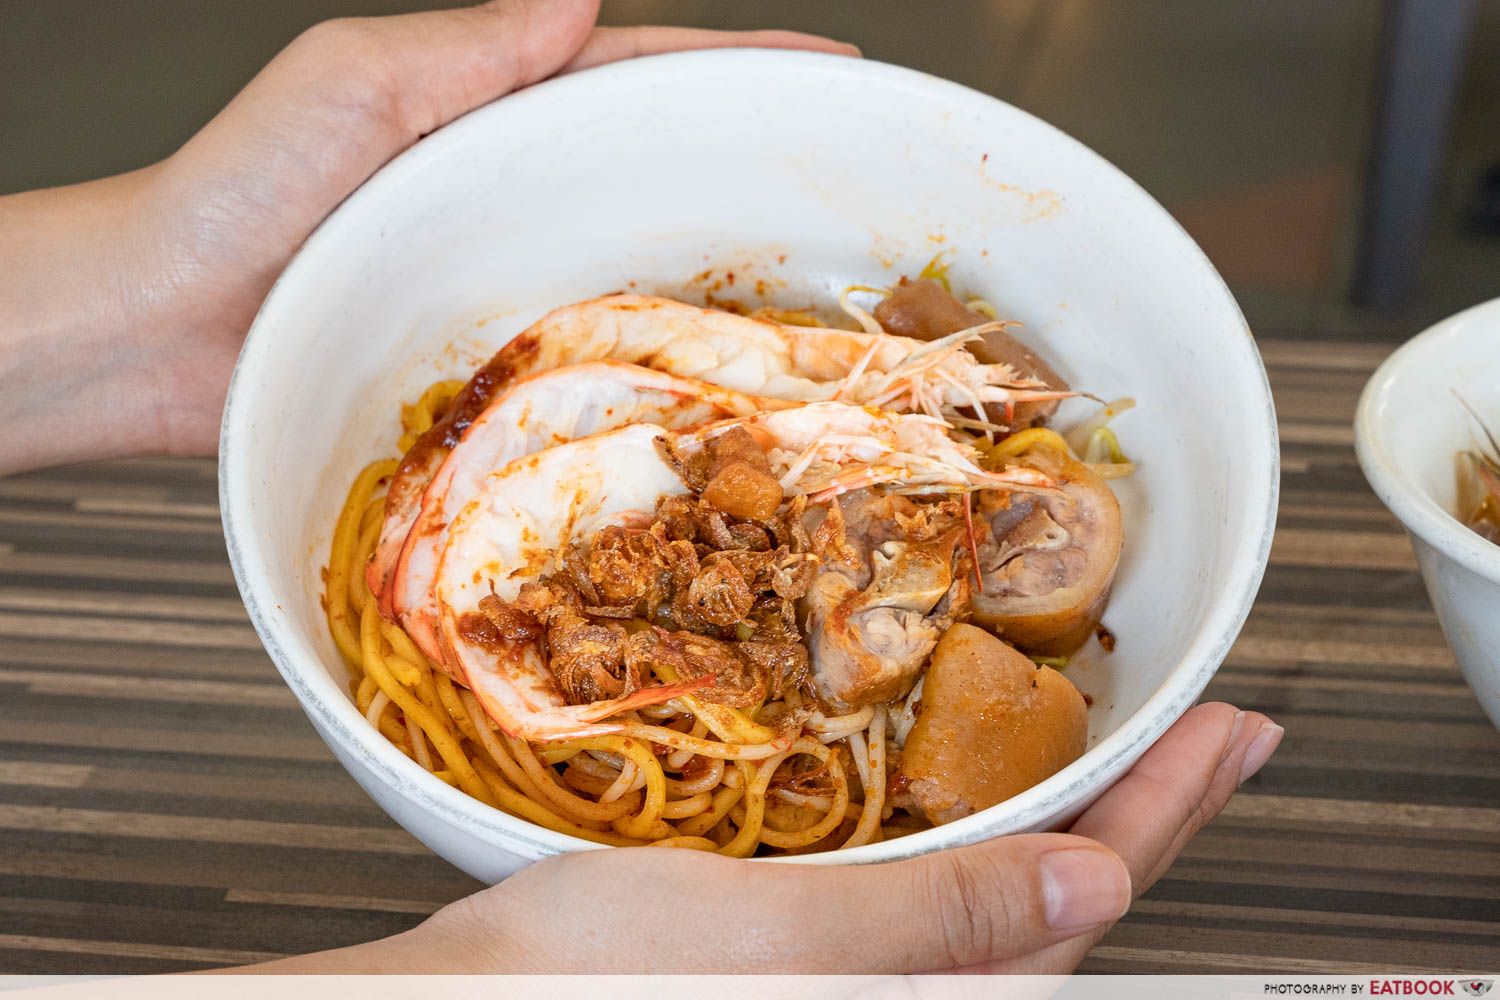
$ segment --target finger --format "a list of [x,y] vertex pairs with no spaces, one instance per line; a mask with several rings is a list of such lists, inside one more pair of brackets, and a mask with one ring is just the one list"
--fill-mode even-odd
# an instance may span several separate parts
[[1232,706],[1213,702],[1193,708],[1152,747],[1133,768],[1073,825],[1072,832],[1100,840],[1114,848],[1130,867],[1137,893],[1144,892],[1167,868],[1192,836],[1221,811],[1247,774],[1243,773],[1253,746],[1259,759],[1248,761],[1258,770],[1279,742],[1281,729],[1261,713],[1239,712]]
[[[1150,749],[1134,767],[1073,825],[1071,832],[1096,838],[1114,848],[1131,870],[1136,896],[1144,892],[1168,869],[1192,837],[1224,808],[1235,789],[1266,763],[1280,741],[1282,729],[1260,713],[1242,713],[1225,704],[1208,704],[1192,709]],[[1110,928],[1107,924],[1075,938],[998,966],[991,964],[982,971],[1024,974],[1071,972]]]
[[596,28],[576,56],[564,67],[563,72],[572,72],[603,64],[643,56],[677,51],[740,47],[753,47],[815,51],[857,57],[862,54],[856,46],[815,35],[783,30],[727,31],[678,27],[644,26],[623,28]]
[[480,6],[386,17],[338,19],[317,24],[299,36],[184,148],[189,156],[208,157],[210,164],[226,159],[251,157],[261,175],[324,178],[343,193],[422,135],[484,103],[553,74],[579,51],[591,31],[599,0],[493,0]]
[[[293,41],[165,165],[164,187],[177,211],[164,225],[188,232],[187,246],[203,246],[208,256],[239,254],[238,265],[258,284],[267,288],[287,256],[342,197],[421,136],[478,105],[550,75],[572,58],[587,38],[600,0],[496,0],[478,7],[377,18],[340,19],[317,24]],[[184,263],[184,281],[192,280],[202,262],[192,257]]]
[[[450,937],[506,941],[502,972],[660,972],[905,973],[949,968],[1026,954],[1118,918],[1130,901],[1129,873],[1111,850],[1066,833],[1012,836],[891,864],[863,866],[752,865],[694,852],[644,849],[576,854],[542,863],[434,918]],[[613,914],[608,921],[579,920],[582,912]],[[664,947],[663,935],[686,934],[677,947]],[[554,946],[559,939],[570,942],[565,955]]]
[[1265,716],[1255,713],[1246,713],[1243,725],[1215,775],[1207,794],[1190,821],[1180,829],[1153,869],[1139,887],[1138,894],[1150,888],[1175,862],[1190,840],[1205,826],[1221,813],[1239,787],[1264,765],[1280,744],[1284,730]]
[[358,80],[366,80],[376,88],[375,98],[390,100],[389,112],[405,133],[413,139],[487,102],[553,75],[584,46],[597,14],[599,0],[492,0],[476,6],[387,17],[335,20],[316,27],[303,36],[315,53]]

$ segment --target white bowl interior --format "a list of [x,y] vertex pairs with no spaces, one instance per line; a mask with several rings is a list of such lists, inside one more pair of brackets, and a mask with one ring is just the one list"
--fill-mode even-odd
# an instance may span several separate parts
[[1058,821],[1112,782],[1200,693],[1240,627],[1264,566],[1276,504],[1276,432],[1263,370],[1236,305],[1202,254],[1158,205],[1104,161],[1047,125],[981,94],[904,69],[825,56],[748,51],[656,57],[551,82],[478,111],[420,143],[352,196],[315,234],[268,298],[244,349],[231,393],[221,457],[227,534],[241,589],[266,645],[321,731],[385,789],[496,847],[530,858],[585,845],[489,810],[426,775],[365,725],[352,706],[318,603],[333,521],[357,469],[395,450],[398,408],[436,378],[467,377],[475,364],[551,307],[623,288],[798,306],[830,304],[847,284],[887,284],[945,252],[956,287],[988,299],[1077,386],[1105,398],[1132,394],[1140,405],[1115,424],[1139,474],[1119,483],[1128,539],[1106,623],[1119,639],[1111,656],[1092,645],[1068,673],[1091,698],[1091,752],[1068,769],[1019,797],[958,823],[828,860],[879,860]]

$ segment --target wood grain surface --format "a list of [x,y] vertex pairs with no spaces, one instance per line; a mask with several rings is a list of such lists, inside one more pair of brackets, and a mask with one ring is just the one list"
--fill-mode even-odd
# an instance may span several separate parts
[[[257,642],[231,579],[218,522],[214,462],[153,460],[75,466],[0,480],[0,973],[119,973],[198,969],[353,943],[397,932],[478,886],[398,828],[354,784],[318,739]],[[1091,972],[1344,973],[1392,969],[1452,972],[1500,967],[1500,742],[1453,665],[1398,525],[1366,487],[1354,458],[1350,423],[1358,391],[1389,345],[1263,340],[1284,436],[1280,527],[1258,604],[1207,696],[1268,712],[1288,729],[1283,748],[1084,963]]]

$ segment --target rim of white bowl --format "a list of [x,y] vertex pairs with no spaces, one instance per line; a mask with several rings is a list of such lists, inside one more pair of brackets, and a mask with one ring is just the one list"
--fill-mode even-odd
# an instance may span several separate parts
[[[1422,365],[1426,354],[1462,337],[1474,335],[1500,337],[1500,297],[1474,306],[1442,320],[1408,340],[1381,363],[1366,384],[1358,401],[1355,420],[1355,440],[1357,457],[1365,477],[1383,504],[1415,535],[1473,573],[1500,583],[1500,547],[1482,538],[1403,473],[1380,430],[1377,411],[1400,393],[1403,373]],[[1461,447],[1460,442],[1452,443],[1455,454]]]
[[730,49],[657,55],[617,63],[546,81],[466,114],[393,159],[339,205],[309,237],[274,284],[252,324],[231,379],[220,436],[220,501],[225,539],[235,579],[253,625],[269,655],[314,723],[394,792],[470,835],[532,860],[602,846],[543,828],[481,803],[431,775],[371,728],[307,642],[294,634],[283,639],[270,623],[260,599],[277,589],[263,562],[248,559],[238,525],[249,521],[248,491],[254,488],[237,441],[249,432],[253,415],[236,404],[254,382],[256,368],[274,360],[268,326],[285,294],[286,276],[336,236],[342,220],[393,183],[442,156],[445,146],[470,130],[486,129],[524,102],[568,101],[573,95],[642,78],[698,72],[799,73],[807,77],[874,79],[894,88],[940,95],[947,101],[1003,115],[1049,134],[1151,206],[1180,237],[1182,252],[1202,269],[1205,280],[1221,295],[1226,319],[1245,335],[1229,343],[1256,378],[1263,402],[1254,426],[1245,427],[1263,454],[1246,466],[1251,478],[1248,494],[1265,500],[1228,562],[1229,571],[1206,618],[1176,667],[1140,708],[1072,764],[1032,788],[993,807],[941,827],[863,847],[785,859],[804,863],[847,864],[891,861],[963,845],[1031,827],[1057,811],[1085,805],[1097,774],[1117,777],[1197,700],[1228,652],[1249,613],[1269,558],[1279,492],[1278,428],[1267,375],[1251,333],[1229,289],[1202,250],[1154,198],[1110,162],[1061,130],[1003,101],[951,81],[890,64],[819,53],[769,49]]

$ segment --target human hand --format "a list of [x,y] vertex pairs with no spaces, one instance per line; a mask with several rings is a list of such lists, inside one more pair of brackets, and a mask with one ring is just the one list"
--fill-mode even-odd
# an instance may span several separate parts
[[907,973],[951,970],[1052,974],[1070,972],[1136,897],[1157,880],[1195,833],[1221,810],[1239,785],[1263,765],[1278,744],[1282,731],[1259,713],[1240,713],[1226,704],[1206,704],[1190,711],[1064,834],[1016,835],[895,863],[851,867],[748,863],[693,851],[643,848],[584,852],[541,861],[499,885],[451,905],[412,931],[381,942],[260,967],[253,971],[392,971],[444,973]]
[[0,472],[69,460],[142,453],[207,454],[214,450],[230,372],[246,331],[275,278],[318,223],[376,169],[429,132],[479,105],[556,74],[648,54],[713,47],[762,46],[858,54],[852,47],[791,31],[723,32],[663,27],[595,28],[598,0],[493,0],[477,7],[389,17],[334,20],[316,25],[293,41],[181,150],[155,166],[103,182],[0,198],[0,259],[28,262],[0,282],[0,379],[8,390],[0,402],[0,423],[13,433],[0,446]]

